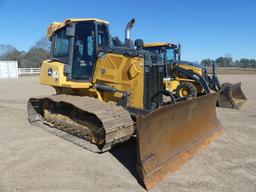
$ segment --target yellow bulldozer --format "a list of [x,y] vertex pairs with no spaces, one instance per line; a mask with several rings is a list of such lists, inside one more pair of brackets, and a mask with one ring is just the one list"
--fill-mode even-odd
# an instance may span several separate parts
[[54,87],[56,91],[54,95],[30,98],[28,102],[28,119],[31,124],[41,127],[54,134],[89,150],[93,152],[101,153],[109,150],[116,145],[128,141],[131,137],[135,137],[137,141],[137,164],[138,173],[146,189],[150,189],[162,180],[167,174],[176,170],[201,149],[208,144],[221,133],[222,128],[216,116],[216,105],[218,93],[211,94],[185,101],[175,103],[165,102],[163,96],[171,97],[171,93],[165,90],[163,84],[164,63],[158,54],[143,50],[143,44],[141,40],[133,42],[130,37],[132,28],[135,23],[135,19],[130,20],[126,27],[124,45],[117,38],[111,38],[107,21],[93,18],[86,18],[82,19],[68,19],[63,22],[55,22],[50,25],[47,33],[51,43],[51,57],[42,63],[40,75],[40,83],[46,85]]
[[221,85],[215,71],[215,63],[212,64],[212,75],[209,74],[204,66],[194,63],[186,61],[181,61],[181,48],[180,44],[177,45],[173,43],[161,42],[156,42],[152,43],[144,44],[144,49],[153,52],[161,54],[163,61],[165,65],[164,70],[164,84],[167,90],[171,92],[176,96],[177,100],[209,94],[211,92],[221,92],[217,102],[217,106],[221,107],[226,108],[238,109],[241,104],[247,99],[241,89],[241,83],[232,84],[227,82]]

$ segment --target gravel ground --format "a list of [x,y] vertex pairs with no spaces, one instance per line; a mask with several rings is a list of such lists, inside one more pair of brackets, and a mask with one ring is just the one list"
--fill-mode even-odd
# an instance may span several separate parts
[[[88,151],[67,141],[57,137],[39,128],[30,126],[27,121],[26,108],[26,103],[29,97],[33,96],[46,95],[54,93],[52,88],[44,86],[38,84],[38,77],[24,77],[19,79],[0,80],[0,88],[1,92],[0,99],[0,192],[11,191],[37,192],[54,191],[64,192],[71,191],[145,191],[137,182],[137,176],[134,167],[134,151],[135,141],[130,141],[109,152],[102,154],[95,154]],[[220,80],[232,82],[242,81],[242,87],[248,100],[240,110],[221,109],[217,109],[218,116],[225,129],[223,134],[207,148],[196,156],[179,170],[174,174],[168,177],[151,191],[247,191],[256,192],[256,186],[256,85],[255,81],[256,75],[221,75]]]

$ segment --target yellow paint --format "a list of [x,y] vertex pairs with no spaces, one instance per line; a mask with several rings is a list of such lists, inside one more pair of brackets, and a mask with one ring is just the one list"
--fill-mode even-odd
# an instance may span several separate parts
[[187,96],[189,94],[189,90],[187,89],[188,88],[182,87],[179,92],[182,97]]
[[[55,86],[60,87],[73,88],[77,89],[78,88],[88,89],[88,88],[92,87],[92,86],[91,82],[84,82],[68,81],[66,76],[64,73],[64,64],[56,61],[53,61],[47,60],[42,63],[40,75],[40,83],[42,84],[49,85],[55,87]],[[49,74],[49,70],[52,70],[51,75]]]
[[[175,78],[168,80],[164,80],[164,83],[166,90],[173,92],[175,92],[179,85],[183,82],[188,82],[192,83],[196,86],[197,90],[198,93],[202,93],[203,91],[202,87],[199,84],[199,83],[192,79],[187,79],[180,77],[178,73],[176,75],[175,73]],[[167,49],[173,48],[177,47],[177,45],[172,43],[164,42],[153,42],[155,43],[150,43],[144,44],[145,49],[146,48],[148,48],[153,47],[151,48],[158,47],[164,47]],[[202,69],[199,67],[193,66],[183,63],[179,63],[179,65],[178,66],[186,70],[188,70],[192,71],[197,74],[201,76],[203,75]],[[184,94],[186,94],[185,91]]]
[[67,25],[68,25],[75,22],[92,21],[99,22],[97,23],[102,23],[107,25],[110,23],[107,21],[95,18],[72,18],[68,19],[64,20],[66,21],[60,22],[53,22],[48,28],[47,35],[49,39],[53,34],[53,33],[59,29],[60,29],[66,26]]
[[[64,64],[56,61],[52,61],[48,60],[43,62],[41,69],[40,78],[40,83],[43,84],[53,86],[56,90],[57,94],[70,94],[84,96],[91,96],[97,98],[106,102],[117,102],[123,96],[122,92],[129,92],[129,101],[128,105],[134,107],[143,109],[144,105],[143,99],[144,93],[144,59],[139,57],[135,57],[131,58],[130,57],[117,54],[109,53],[97,60],[93,78],[92,82],[77,81],[73,80],[68,80],[66,74],[64,74]],[[100,91],[95,89],[93,85],[99,83],[111,86],[115,88],[121,92],[112,93]],[[51,71],[51,74],[48,72]]]
[[180,67],[187,70],[190,70],[197,74],[201,76],[203,75],[202,68],[194,66],[188,65],[189,64],[184,64],[180,63],[179,66]]
[[173,48],[177,47],[177,45],[173,43],[161,42],[154,42],[152,43],[148,43],[144,44],[144,47],[146,48],[153,47],[151,48],[156,47],[169,47]]
[[[144,80],[144,59],[139,57],[131,58],[127,56],[117,54],[108,53],[103,58],[98,59],[93,79],[93,83],[100,82],[112,86],[121,91],[124,91],[130,93],[130,106],[139,108],[143,108]],[[120,97],[120,93],[116,93],[115,95],[111,95],[111,99],[109,94],[103,94],[103,100],[108,101],[106,100],[112,100],[117,101]]]
[[180,84],[180,81],[174,80],[164,80],[165,89],[171,92],[175,91]]
[[176,81],[183,82],[187,82],[196,83],[195,80],[191,79],[180,78],[179,77],[175,78]]

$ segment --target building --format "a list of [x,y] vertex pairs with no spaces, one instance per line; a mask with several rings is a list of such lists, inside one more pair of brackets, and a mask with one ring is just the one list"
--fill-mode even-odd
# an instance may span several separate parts
[[18,62],[16,61],[0,61],[0,78],[18,78]]

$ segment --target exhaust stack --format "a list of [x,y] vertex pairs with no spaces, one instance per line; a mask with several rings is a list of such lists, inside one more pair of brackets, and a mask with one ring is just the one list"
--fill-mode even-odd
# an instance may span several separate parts
[[133,41],[131,39],[131,30],[135,24],[135,20],[134,18],[132,19],[127,23],[125,31],[125,47],[129,48],[133,48]]

